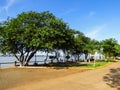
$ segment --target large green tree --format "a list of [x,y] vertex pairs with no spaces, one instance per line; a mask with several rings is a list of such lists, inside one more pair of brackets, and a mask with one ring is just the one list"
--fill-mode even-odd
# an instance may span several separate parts
[[118,55],[120,50],[119,51],[120,48],[118,43],[117,40],[116,40],[112,38],[104,40],[100,43],[103,43],[101,45],[103,49],[103,51],[106,57],[109,57],[114,56],[114,57]]
[[83,33],[79,31],[75,31],[74,36],[73,50],[75,51],[75,56],[76,60],[79,60],[80,54],[80,53],[84,53],[83,52],[87,55],[87,48],[86,48],[89,43],[89,39],[91,38],[86,37]]
[[94,54],[97,50],[99,53],[101,46],[100,42],[94,39],[92,41],[91,39],[88,45],[90,47],[88,48],[89,52]]
[[1,31],[4,31],[4,33],[2,33],[2,38],[0,38],[1,43],[0,44],[2,53],[12,53],[17,59],[20,63],[21,66],[26,65],[27,65],[30,60],[34,55],[37,51],[42,50],[50,50],[54,48],[58,45],[60,46],[64,46],[60,44],[65,43],[64,38],[66,31],[68,31],[66,27],[67,27],[66,23],[65,23],[60,19],[56,18],[52,13],[48,12],[42,12],[40,13],[31,11],[29,12],[24,12],[18,15],[17,18],[14,18],[7,21],[8,22],[4,24],[6,25],[1,25]]

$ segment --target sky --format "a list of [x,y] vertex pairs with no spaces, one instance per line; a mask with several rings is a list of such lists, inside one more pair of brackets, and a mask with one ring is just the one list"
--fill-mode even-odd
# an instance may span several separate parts
[[120,45],[120,0],[0,0],[0,22],[6,20],[8,16],[9,17],[16,18],[18,14],[22,13],[23,12],[34,11],[38,12],[49,11],[55,15],[57,17],[61,19],[65,22],[73,29],[78,30],[86,35],[86,36],[92,38],[90,39],[95,39],[100,41],[103,40],[111,38],[115,38],[118,42]]

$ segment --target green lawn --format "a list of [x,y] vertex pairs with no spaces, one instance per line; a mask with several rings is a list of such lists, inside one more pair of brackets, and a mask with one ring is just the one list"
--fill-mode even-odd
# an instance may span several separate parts
[[74,65],[72,66],[71,64],[71,67],[77,68],[75,67],[80,68],[98,68],[103,67],[113,62],[115,62],[115,60],[101,60],[94,62],[95,61],[89,62],[85,62],[79,63],[78,65]]
[[92,69],[97,68],[101,68],[113,62],[115,62],[115,60],[108,59],[110,60],[99,60],[95,62],[94,61],[88,62],[76,62],[78,63],[74,62],[60,63],[56,63],[50,64],[50,67],[61,68],[85,68]]

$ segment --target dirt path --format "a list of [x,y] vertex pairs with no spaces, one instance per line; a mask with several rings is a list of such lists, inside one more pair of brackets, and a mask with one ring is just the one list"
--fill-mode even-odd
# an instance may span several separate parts
[[[38,81],[40,80],[34,82],[34,84],[32,81],[27,84],[21,86],[21,85],[19,86],[7,89],[8,90],[120,90],[120,61],[116,63],[114,63],[106,67],[101,69],[91,70],[84,72],[79,72],[75,73],[75,71],[71,74],[67,75],[57,78],[49,79],[41,81]],[[58,72],[59,74],[59,71]]]

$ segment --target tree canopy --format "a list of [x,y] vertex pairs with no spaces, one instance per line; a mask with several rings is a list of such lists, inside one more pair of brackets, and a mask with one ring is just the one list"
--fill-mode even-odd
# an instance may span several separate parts
[[100,43],[99,41],[90,39],[91,38],[87,37],[81,32],[70,28],[67,23],[66,23],[61,19],[57,18],[56,16],[51,13],[47,11],[43,12],[37,12],[32,11],[28,12],[23,12],[16,17],[16,18],[7,19],[5,22],[1,22],[0,25],[0,52],[5,53],[9,53],[14,55],[20,63],[22,65],[27,65],[28,63],[37,51],[42,50],[48,50],[46,51],[57,49],[76,51],[80,53],[81,52],[88,52],[93,53],[94,50],[100,50],[100,48],[103,48],[104,53],[109,56],[111,55],[115,56],[120,54],[120,47],[116,40],[114,39],[109,39],[105,40]]
[[22,65],[27,65],[30,60],[34,55],[37,51],[42,50],[49,50],[57,48],[60,49],[70,49],[72,42],[73,44],[74,36],[74,31],[67,26],[67,23],[63,22],[62,20],[55,17],[52,13],[48,12],[49,11],[39,13],[37,12],[29,11],[31,12],[24,12],[18,15],[17,18],[13,18],[9,20],[5,21],[8,22],[3,24],[5,25],[1,25],[0,30],[2,32],[0,40],[1,52],[4,53],[12,53]]
[[104,40],[100,43],[102,43],[103,51],[105,55],[109,57],[112,56],[116,56],[120,55],[120,46],[117,41],[118,40],[116,40],[112,38]]

